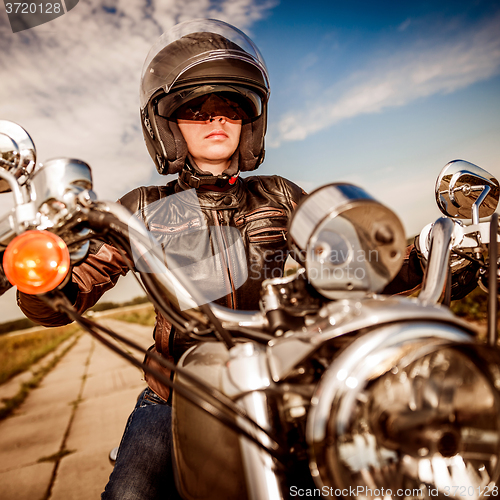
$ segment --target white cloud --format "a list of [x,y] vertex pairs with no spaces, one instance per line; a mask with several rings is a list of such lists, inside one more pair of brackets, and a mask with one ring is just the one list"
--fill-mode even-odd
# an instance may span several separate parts
[[405,31],[411,24],[411,19],[409,18],[402,23],[398,26],[398,31],[403,32],[401,31]]
[[223,2],[220,7],[208,11],[208,17],[216,18],[228,22],[237,26],[241,29],[250,29],[253,24],[266,16],[270,9],[274,8],[279,2],[278,0],[264,0],[262,3],[256,4],[255,0],[235,0]]
[[487,22],[461,30],[455,38],[444,41],[420,41],[410,48],[396,49],[390,57],[376,59],[365,69],[336,84],[317,97],[315,102],[308,102],[303,111],[290,113],[282,117],[271,129],[274,133],[269,142],[271,147],[278,147],[282,142],[302,140],[312,134],[346,119],[365,114],[379,112],[387,108],[405,105],[417,99],[439,93],[450,93],[491,77],[500,72],[500,15]]

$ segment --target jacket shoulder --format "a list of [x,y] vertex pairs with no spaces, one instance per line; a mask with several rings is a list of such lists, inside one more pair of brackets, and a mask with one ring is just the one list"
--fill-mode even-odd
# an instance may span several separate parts
[[246,183],[246,187],[249,191],[262,190],[273,195],[282,196],[290,207],[295,208],[301,199],[307,195],[305,191],[293,182],[283,177],[276,175],[270,176],[253,176],[247,177],[242,180]]
[[174,193],[176,181],[176,179],[163,186],[142,186],[134,189],[123,196],[117,201],[133,213],[137,213],[138,211],[143,210],[146,206]]

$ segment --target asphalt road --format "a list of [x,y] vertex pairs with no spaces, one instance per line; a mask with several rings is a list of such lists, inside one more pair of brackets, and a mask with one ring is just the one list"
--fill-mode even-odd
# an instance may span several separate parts
[[[84,333],[37,388],[33,389],[26,400],[13,415],[0,423],[0,496],[2,500],[84,500],[99,499],[112,468],[108,460],[109,451],[118,445],[129,414],[133,408],[139,392],[145,387],[142,372],[97,342],[89,334]],[[100,322],[146,347],[152,344],[152,328],[110,319],[104,319]],[[0,398],[5,397],[0,386]]]

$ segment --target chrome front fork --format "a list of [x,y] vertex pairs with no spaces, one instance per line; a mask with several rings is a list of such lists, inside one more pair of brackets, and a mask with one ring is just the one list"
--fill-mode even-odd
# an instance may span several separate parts
[[[281,485],[278,476],[274,460],[267,452],[257,445],[244,437],[239,437],[240,444],[249,500],[280,500],[284,498]],[[262,427],[267,430],[271,430],[271,425],[268,414],[267,398],[265,393],[255,391],[243,397],[241,403],[248,415]],[[271,444],[268,437],[263,436],[262,440],[267,444]]]
[[[241,343],[231,349],[223,384],[226,394],[238,397],[238,404],[243,407],[249,417],[263,429],[272,432],[272,423],[269,413],[268,399],[264,390],[270,387],[273,382],[270,375],[265,350],[252,343]],[[262,447],[242,436],[239,439],[246,480],[248,496],[248,500],[281,500],[285,498],[275,459]],[[272,447],[271,438],[259,429],[251,428],[246,420],[240,419],[241,425],[245,427],[265,446]]]

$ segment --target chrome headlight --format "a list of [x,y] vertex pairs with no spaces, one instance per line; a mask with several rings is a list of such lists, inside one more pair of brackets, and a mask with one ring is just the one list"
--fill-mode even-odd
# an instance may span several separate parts
[[359,498],[382,498],[388,500],[394,497],[427,498],[438,495],[467,498],[479,498],[495,488],[500,474],[500,396],[500,358],[495,350],[478,353],[482,346],[472,345],[469,335],[453,327],[431,323],[420,323],[390,326],[366,334],[351,344],[333,363],[324,375],[316,392],[307,425],[307,435],[311,453],[311,470],[317,487],[327,487],[356,493]]
[[391,210],[379,203],[359,187],[348,184],[333,184],[322,187],[310,194],[298,207],[290,223],[289,234],[291,238],[292,256],[305,266],[309,282],[323,295],[330,299],[346,298],[346,292],[352,296],[363,296],[367,292],[378,292],[395,277],[403,262],[406,243],[403,228],[398,218]]

